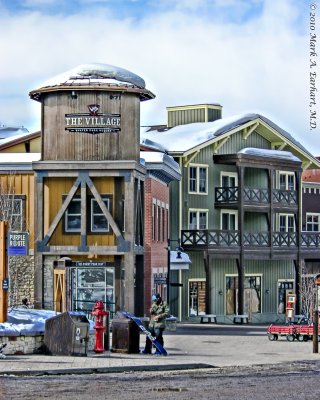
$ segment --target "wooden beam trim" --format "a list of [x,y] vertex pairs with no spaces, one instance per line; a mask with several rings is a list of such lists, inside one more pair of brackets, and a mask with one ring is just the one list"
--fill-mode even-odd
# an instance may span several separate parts
[[251,126],[249,130],[249,127],[245,129],[245,131],[243,133],[243,139],[246,140],[247,140],[247,139],[254,131],[259,125],[259,122],[257,122],[252,126]]
[[199,154],[200,150],[198,150],[192,154],[188,159],[188,157],[184,157],[186,158],[186,161],[184,163],[184,167],[188,167],[191,162],[193,161],[195,157]]
[[312,162],[310,161],[306,162],[305,160],[302,164],[302,167],[303,171],[307,169],[311,166]]
[[86,188],[86,184],[85,180],[82,180],[81,183],[81,238],[83,238],[81,245],[86,245],[87,231],[87,201]]
[[104,203],[100,194],[94,185],[92,181],[88,175],[86,179],[87,184],[94,197],[98,203],[103,213],[111,227],[114,233],[119,241],[123,241],[124,239],[118,226]]
[[60,209],[56,215],[47,232],[45,236],[43,244],[46,245],[49,241],[51,237],[58,225],[74,196],[77,191],[82,179],[80,178],[82,177],[78,177],[75,182],[69,193],[63,203]]
[[281,151],[286,147],[287,143],[285,142],[284,142],[276,149],[280,151]]
[[218,150],[229,140],[230,136],[228,136],[218,142],[215,142],[213,145],[213,152],[216,153],[217,153]]

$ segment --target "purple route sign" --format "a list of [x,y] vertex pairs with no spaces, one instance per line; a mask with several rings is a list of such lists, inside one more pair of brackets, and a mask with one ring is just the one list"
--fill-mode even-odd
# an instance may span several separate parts
[[28,233],[26,232],[9,232],[8,235],[8,243],[7,252],[8,256],[27,256],[28,254]]

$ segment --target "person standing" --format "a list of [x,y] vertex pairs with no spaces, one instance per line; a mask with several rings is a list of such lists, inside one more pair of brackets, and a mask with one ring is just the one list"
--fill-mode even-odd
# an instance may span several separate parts
[[[162,301],[160,294],[153,294],[152,297],[152,304],[150,310],[150,314],[149,331],[164,348],[163,332],[166,326],[166,319],[169,314],[169,308],[167,304]],[[147,354],[152,354],[152,344],[151,340],[147,336],[145,347],[142,353]],[[161,354],[157,349],[155,353],[157,355]]]

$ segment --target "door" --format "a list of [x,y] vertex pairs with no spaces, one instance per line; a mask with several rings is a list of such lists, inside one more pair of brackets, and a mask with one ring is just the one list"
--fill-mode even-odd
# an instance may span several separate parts
[[54,311],[59,312],[65,312],[66,310],[66,279],[65,268],[55,268],[54,271],[54,308],[53,306]]

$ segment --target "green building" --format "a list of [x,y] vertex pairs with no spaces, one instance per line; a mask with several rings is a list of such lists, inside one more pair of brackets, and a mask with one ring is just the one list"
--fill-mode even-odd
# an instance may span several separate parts
[[296,294],[295,313],[301,313],[301,279],[304,261],[320,258],[319,232],[302,232],[301,201],[301,175],[303,170],[320,168],[320,162],[287,132],[260,114],[245,114],[227,118],[221,118],[222,107],[218,104],[201,104],[167,108],[167,126],[143,127],[141,134],[142,143],[149,140],[159,143],[179,163],[181,171],[181,181],[172,183],[171,190],[170,244],[172,249],[179,243],[193,261],[188,270],[170,270],[170,282],[175,284],[170,288],[170,303],[172,313],[182,320],[197,318],[205,314],[215,314],[219,322],[232,322],[235,315],[246,315],[252,323],[284,321],[286,317],[286,299],[289,293]]

